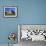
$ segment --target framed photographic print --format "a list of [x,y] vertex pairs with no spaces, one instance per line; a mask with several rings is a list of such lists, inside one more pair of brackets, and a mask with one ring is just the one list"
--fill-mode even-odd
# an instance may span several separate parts
[[17,15],[17,8],[15,7],[4,7],[4,17],[16,17]]

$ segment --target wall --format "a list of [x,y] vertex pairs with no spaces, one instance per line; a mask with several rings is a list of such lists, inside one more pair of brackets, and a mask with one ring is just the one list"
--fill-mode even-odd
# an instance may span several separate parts
[[[12,32],[10,31],[14,32],[18,32],[17,27],[18,24],[46,24],[46,0],[6,0],[8,1],[4,0],[0,0],[0,5],[4,5],[2,6],[9,5],[13,5],[17,7],[18,9],[18,16],[15,18],[5,18],[3,17],[3,13],[2,14],[0,13],[0,44],[7,44],[8,42],[7,35],[8,37],[9,32]],[[0,12],[2,12],[3,12],[3,7],[0,7]],[[17,41],[16,40],[16,42],[17,42]]]
[[[19,1],[15,0],[14,1],[12,0],[6,0],[8,1],[4,0],[0,0],[0,44],[7,44],[9,42],[8,37],[9,33],[12,32],[16,32],[16,36],[18,34],[17,27],[17,17],[15,18],[5,18],[3,14],[3,11],[4,7],[2,6],[16,6],[16,8],[18,4],[16,3]],[[17,39],[19,38],[17,38],[15,42],[18,43]]]

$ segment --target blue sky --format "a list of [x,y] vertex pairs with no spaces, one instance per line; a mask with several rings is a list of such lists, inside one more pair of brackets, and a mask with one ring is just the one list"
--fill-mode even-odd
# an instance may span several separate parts
[[15,11],[15,8],[5,8],[5,11],[11,11],[11,10]]

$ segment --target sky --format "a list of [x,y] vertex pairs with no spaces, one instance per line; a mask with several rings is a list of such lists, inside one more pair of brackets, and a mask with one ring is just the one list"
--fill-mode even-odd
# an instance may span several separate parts
[[15,8],[5,8],[5,11],[11,11],[11,10],[15,11]]

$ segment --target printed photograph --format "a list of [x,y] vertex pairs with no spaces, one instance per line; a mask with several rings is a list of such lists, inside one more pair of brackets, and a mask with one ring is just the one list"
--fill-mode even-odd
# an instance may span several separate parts
[[4,10],[4,17],[16,17],[17,15],[17,8],[15,7],[5,7]]

